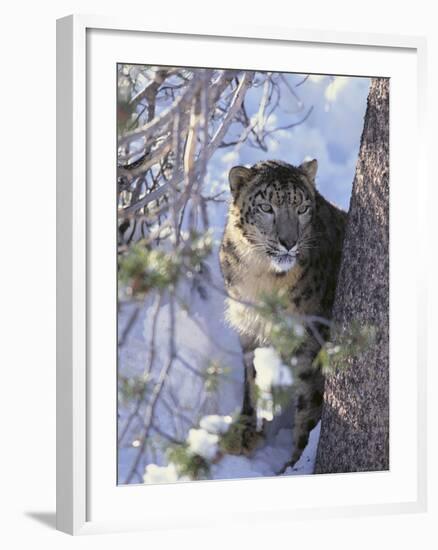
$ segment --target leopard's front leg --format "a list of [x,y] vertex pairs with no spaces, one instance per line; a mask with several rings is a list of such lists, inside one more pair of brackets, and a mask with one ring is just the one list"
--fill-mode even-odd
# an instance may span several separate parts
[[243,336],[240,339],[243,355],[244,379],[242,408],[238,418],[229,429],[223,441],[223,449],[230,454],[243,454],[248,455],[256,448],[261,439],[262,435],[257,429],[257,395],[255,378],[256,374],[253,362],[254,360],[254,351],[257,346],[255,342],[250,338]]
[[293,434],[293,448],[291,458],[278,473],[283,473],[289,466],[293,466],[300,458],[308,442],[310,432],[316,425],[321,418],[324,390],[324,377],[321,371],[320,367],[314,366],[314,360],[320,348],[320,346],[316,340],[310,336],[302,343],[295,356],[297,361],[294,387],[294,411]]

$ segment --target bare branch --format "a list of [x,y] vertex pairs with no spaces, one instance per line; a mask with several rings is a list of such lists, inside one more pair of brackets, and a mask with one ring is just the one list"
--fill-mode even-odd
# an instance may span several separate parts
[[311,114],[313,110],[313,106],[311,106],[308,110],[304,117],[298,121],[292,123],[287,125],[283,126],[276,127],[276,128],[267,132],[266,131],[266,136],[270,135],[278,131],[283,130],[291,129],[292,128],[300,125],[306,121],[309,117]]
[[173,362],[173,358],[172,355],[162,368],[157,382],[152,393],[148,407],[144,417],[144,422],[145,428],[137,454],[130,471],[126,479],[125,483],[130,483],[139,465],[144,452],[150,431],[152,427],[152,422],[159,397],[162,391],[167,376]]
[[134,106],[141,102],[145,98],[146,98],[151,91],[156,92],[164,81],[173,74],[175,74],[176,70],[159,70],[155,72],[153,80],[146,84],[146,86],[139,92],[130,99],[129,104]]
[[213,153],[218,147],[230,125],[234,117],[241,106],[246,92],[250,86],[255,73],[249,71],[244,73],[244,76],[239,85],[236,91],[228,111],[222,123],[211,141],[207,147],[206,158],[210,158]]
[[127,145],[133,140],[141,138],[145,140],[150,135],[155,133],[158,129],[162,129],[170,123],[177,112],[184,106],[189,104],[199,89],[200,83],[198,79],[193,79],[188,86],[184,94],[178,97],[170,107],[160,115],[142,127],[138,129],[125,133],[119,140],[119,147],[123,147]]
[[299,87],[300,86],[306,82],[310,76],[311,75],[306,75],[300,82],[295,85],[295,87]]

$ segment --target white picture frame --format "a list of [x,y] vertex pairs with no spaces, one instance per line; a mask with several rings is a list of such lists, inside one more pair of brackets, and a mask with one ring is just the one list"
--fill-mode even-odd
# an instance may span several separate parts
[[[120,37],[130,35],[133,41],[148,37],[183,45],[195,39],[208,43],[219,39],[223,45],[233,40],[246,45],[257,43],[261,48],[294,45],[312,53],[312,47],[339,49],[347,56],[362,50],[375,61],[385,54],[397,54],[400,65],[404,54],[412,61],[404,65],[406,76],[411,82],[415,104],[407,106],[408,116],[418,146],[411,149],[410,167],[418,221],[415,237],[425,235],[425,206],[421,191],[425,187],[423,130],[425,117],[425,40],[417,37],[355,34],[275,28],[250,28],[235,26],[230,29],[201,28],[195,24],[183,29],[166,21],[157,29],[136,20],[76,15],[58,20],[57,25],[57,529],[72,534],[180,527],[186,525],[206,526],[215,524],[215,518],[196,509],[196,503],[209,500],[213,490],[220,504],[239,490],[243,500],[254,503],[252,508],[241,513],[235,510],[228,519],[232,521],[271,521],[276,519],[422,511],[426,506],[426,350],[424,316],[426,299],[425,276],[420,267],[416,267],[404,277],[414,276],[418,282],[416,295],[409,307],[417,318],[415,325],[416,339],[406,356],[415,357],[414,382],[408,383],[415,412],[412,421],[416,444],[407,459],[410,477],[406,475],[406,487],[397,492],[394,488],[401,478],[388,481],[388,492],[380,500],[371,498],[336,502],[310,499],[303,507],[285,498],[265,507],[255,504],[261,483],[266,496],[279,492],[279,483],[293,482],[297,493],[305,491],[310,478],[294,479],[195,483],[146,487],[114,487],[124,504],[131,501],[134,509],[142,509],[140,514],[119,516],[115,506],[90,515],[94,502],[111,501],[114,491],[106,493],[102,485],[93,486],[97,451],[93,445],[95,430],[90,424],[98,394],[113,391],[105,382],[98,391],[92,371],[94,365],[90,313],[96,315],[92,302],[93,275],[90,271],[90,250],[95,250],[90,242],[90,231],[99,215],[90,197],[92,172],[87,159],[90,149],[90,84],[90,49],[99,47],[97,42],[90,41],[90,32],[98,31]],[[323,479],[319,488],[328,491],[342,481],[344,474],[337,476],[314,476]],[[386,484],[384,473],[352,474],[365,477],[363,484]],[[402,414],[403,405],[391,387],[392,414]],[[107,460],[99,455],[102,470],[109,471],[116,466],[110,452]],[[391,229],[391,239],[400,230],[402,222],[396,211]],[[355,74],[392,75],[370,72],[357,59]],[[192,509],[178,514],[178,502],[191,502]],[[409,205],[401,196],[396,204],[401,215]],[[165,63],[157,52],[150,62],[144,54],[143,63]],[[154,510],[142,508],[146,489]],[[114,233],[110,233],[105,249],[114,248]],[[391,171],[402,158],[391,155]],[[114,345],[108,344],[108,353],[116,353],[115,339]],[[424,250],[420,247],[416,253],[419,259],[424,258]],[[114,401],[107,401],[102,410],[108,411]],[[167,49],[166,60],[176,54]],[[394,445],[395,453],[403,453],[402,448]],[[176,503],[173,508],[166,505],[170,499]],[[213,60],[213,45],[209,52]],[[190,59],[185,65],[195,65]],[[351,476],[344,485],[351,484]],[[115,416],[107,421],[115,422]]]

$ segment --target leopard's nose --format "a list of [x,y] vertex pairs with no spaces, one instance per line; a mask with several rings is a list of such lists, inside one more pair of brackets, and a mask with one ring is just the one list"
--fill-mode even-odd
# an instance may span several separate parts
[[284,237],[280,239],[279,240],[280,245],[284,247],[285,248],[287,252],[289,252],[294,248],[296,244],[296,240],[292,238]]

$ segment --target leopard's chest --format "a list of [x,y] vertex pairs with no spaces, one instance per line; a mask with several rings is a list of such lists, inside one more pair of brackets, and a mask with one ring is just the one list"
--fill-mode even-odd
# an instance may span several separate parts
[[[269,336],[271,329],[271,323],[259,312],[258,305],[266,298],[280,292],[286,293],[286,297],[292,291],[299,273],[290,273],[283,276],[278,276],[256,268],[252,271],[248,271],[242,276],[238,280],[229,290],[230,297],[227,302],[227,320],[239,333],[253,338],[261,344],[265,344],[269,343]],[[287,310],[291,315],[299,312],[291,299]]]

